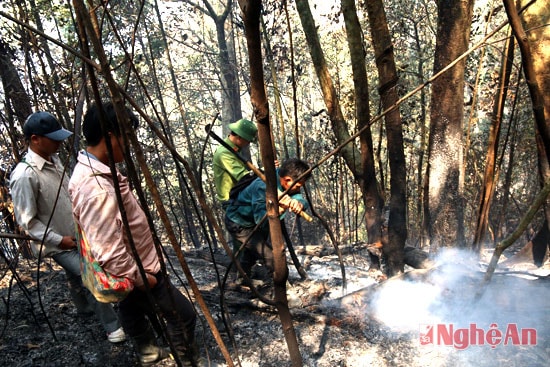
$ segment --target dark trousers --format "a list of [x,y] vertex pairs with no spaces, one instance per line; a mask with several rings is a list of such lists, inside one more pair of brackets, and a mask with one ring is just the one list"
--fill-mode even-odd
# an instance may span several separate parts
[[[186,351],[188,347],[194,343],[194,332],[196,321],[196,314],[190,301],[176,288],[172,284],[169,279],[160,272],[156,275],[158,284],[150,291],[159,309],[160,314],[157,315],[166,321],[168,335],[175,348],[179,351]],[[156,316],[155,309],[153,305],[149,300],[145,291],[134,289],[124,300],[119,303],[119,318],[126,333],[131,337],[139,336],[147,332],[151,332],[151,324],[150,320],[155,320]]]
[[234,243],[233,245],[234,249],[238,249],[246,241],[245,247],[241,250],[241,254],[238,258],[244,271],[250,276],[252,267],[257,260],[263,262],[270,272],[273,272],[273,253],[271,244],[269,241],[269,230],[267,229],[260,228],[254,232],[254,227],[243,227],[236,223],[225,217],[225,224],[227,229],[232,235]]

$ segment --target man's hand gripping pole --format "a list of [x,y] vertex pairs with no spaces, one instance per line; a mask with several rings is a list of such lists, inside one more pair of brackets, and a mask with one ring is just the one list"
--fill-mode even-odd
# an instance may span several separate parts
[[[266,178],[263,172],[262,172],[256,167],[254,165],[250,160],[248,160],[238,152],[236,151],[230,146],[220,137],[212,131],[210,123],[205,128],[206,132],[215,140],[236,156],[240,160],[245,164],[247,168],[254,172],[254,174],[258,177],[264,182],[266,182]],[[314,219],[307,213],[301,210],[298,214],[307,221],[310,222]],[[281,197],[278,198],[281,199]]]

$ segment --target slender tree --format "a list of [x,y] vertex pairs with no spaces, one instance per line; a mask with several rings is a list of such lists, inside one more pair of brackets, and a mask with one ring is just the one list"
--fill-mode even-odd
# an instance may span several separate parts
[[293,326],[286,293],[286,284],[288,277],[288,271],[281,225],[278,214],[278,198],[275,167],[274,162],[274,154],[272,146],[270,121],[269,116],[269,105],[265,90],[265,82],[263,72],[263,62],[260,29],[260,20],[261,0],[239,0],[239,5],[242,10],[249,55],[251,90],[251,99],[258,125],[258,136],[263,164],[265,168],[266,184],[266,198],[270,237],[273,251],[274,269],[273,277],[275,301],[283,329],[283,333],[288,346],[292,365],[298,367],[303,364],[299,349],[296,333]]
[[499,85],[495,97],[487,150],[486,157],[484,179],[478,212],[477,223],[474,236],[473,249],[478,252],[481,250],[488,224],[489,212],[496,185],[495,179],[498,148],[505,103],[507,96],[512,68],[514,52],[514,39],[510,36],[505,43],[502,58],[501,70],[499,78]]

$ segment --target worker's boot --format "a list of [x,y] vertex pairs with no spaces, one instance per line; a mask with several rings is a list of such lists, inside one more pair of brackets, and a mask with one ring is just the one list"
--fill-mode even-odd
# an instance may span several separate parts
[[176,346],[176,350],[178,351],[178,357],[181,362],[182,366],[187,367],[197,367],[218,366],[218,364],[213,363],[209,364],[200,354],[199,348],[195,340],[194,331],[185,332],[185,344],[181,344]]
[[150,366],[170,356],[169,350],[165,348],[160,347],[157,343],[153,332],[151,328],[149,327],[146,332],[132,338],[136,346],[139,359],[141,366]]
[[204,367],[208,365],[201,357],[199,353],[198,348],[194,342],[191,347],[189,347],[187,351],[183,353],[179,353],[179,357],[181,362],[182,362],[182,366],[187,367]]

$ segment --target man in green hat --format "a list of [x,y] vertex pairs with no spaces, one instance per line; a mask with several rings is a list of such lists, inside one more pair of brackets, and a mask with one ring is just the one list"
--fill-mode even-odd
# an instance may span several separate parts
[[[228,204],[230,190],[240,178],[247,174],[248,170],[245,164],[241,161],[231,152],[223,146],[220,145],[216,150],[213,157],[213,166],[214,176],[217,198],[220,202],[224,211]],[[252,121],[245,119],[241,119],[228,125],[230,133],[224,141],[237,152],[241,152],[241,150],[247,147],[251,142],[256,140],[257,128]]]

